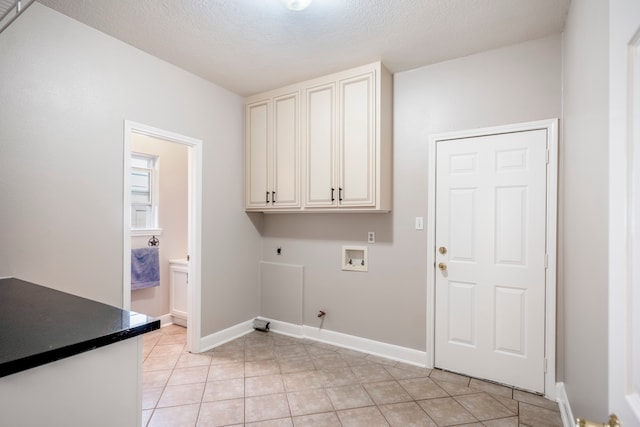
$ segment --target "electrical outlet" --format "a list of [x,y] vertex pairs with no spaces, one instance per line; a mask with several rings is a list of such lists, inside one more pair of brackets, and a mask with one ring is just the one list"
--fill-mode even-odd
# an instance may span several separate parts
[[418,230],[423,230],[424,228],[423,217],[415,217],[415,229]]
[[368,239],[367,237],[368,243],[375,243],[375,232],[371,231],[372,232],[368,232]]

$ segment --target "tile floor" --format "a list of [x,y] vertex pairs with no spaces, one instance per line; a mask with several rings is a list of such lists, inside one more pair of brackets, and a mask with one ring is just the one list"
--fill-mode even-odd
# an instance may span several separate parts
[[155,427],[160,426],[245,426],[284,427],[317,426],[321,427],[434,426],[464,425],[475,426],[563,426],[557,404],[544,398],[502,386],[438,370],[425,369],[308,340],[291,338],[273,333],[254,332],[202,354],[191,354],[185,351],[186,329],[172,325],[144,335],[143,390],[143,426]]

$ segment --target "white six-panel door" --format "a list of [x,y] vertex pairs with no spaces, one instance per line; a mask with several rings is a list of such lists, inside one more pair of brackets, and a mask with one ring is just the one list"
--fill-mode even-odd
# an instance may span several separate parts
[[475,377],[488,379],[536,392],[544,392],[546,239],[547,161],[547,130],[535,130],[439,141],[436,145],[435,280],[435,366]]

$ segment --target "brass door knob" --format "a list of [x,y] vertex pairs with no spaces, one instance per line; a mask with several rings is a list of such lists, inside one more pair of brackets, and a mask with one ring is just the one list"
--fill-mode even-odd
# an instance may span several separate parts
[[441,270],[447,270],[447,266],[446,264],[441,262],[441,263],[438,264],[438,268]]
[[438,252],[442,255],[446,254],[447,252],[447,251],[446,247],[442,246],[440,248],[439,246]]

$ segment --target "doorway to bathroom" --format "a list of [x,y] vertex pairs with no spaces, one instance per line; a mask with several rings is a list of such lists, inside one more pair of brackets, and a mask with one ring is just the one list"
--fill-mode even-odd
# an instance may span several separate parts
[[[200,281],[202,157],[202,141],[165,130],[125,120],[124,127],[123,200],[123,308],[162,318],[163,323],[171,322],[187,327],[187,351],[198,352],[200,348],[200,303],[201,285]],[[137,251],[148,246],[157,248],[159,285],[140,289],[136,279],[132,286],[132,248]]]

